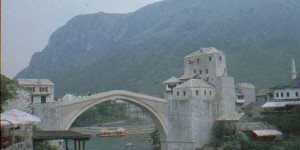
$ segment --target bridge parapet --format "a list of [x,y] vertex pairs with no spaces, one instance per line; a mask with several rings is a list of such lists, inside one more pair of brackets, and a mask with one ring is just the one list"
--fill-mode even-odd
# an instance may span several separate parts
[[156,102],[167,103],[167,100],[165,99],[151,96],[137,93],[132,92],[123,90],[115,90],[111,91],[105,92],[95,94],[88,96],[82,97],[82,98],[71,101],[61,102],[61,106],[74,104],[77,103],[81,103],[85,101],[92,101],[96,99],[108,97],[110,97],[114,95],[118,95],[119,96],[121,95],[134,97]]

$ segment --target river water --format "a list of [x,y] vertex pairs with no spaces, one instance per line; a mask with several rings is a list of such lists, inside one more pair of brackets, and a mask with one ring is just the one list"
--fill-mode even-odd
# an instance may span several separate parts
[[[153,150],[153,147],[150,142],[149,142],[145,139],[149,138],[149,134],[138,134],[136,135],[128,135],[121,137],[100,137],[96,136],[92,137],[89,141],[86,142],[86,150],[126,150],[126,144],[127,142],[131,142],[133,144],[132,149],[133,150]],[[74,150],[74,145],[73,141],[69,140],[68,143],[69,148],[70,148],[73,150]],[[66,146],[62,147],[65,148],[65,147]]]

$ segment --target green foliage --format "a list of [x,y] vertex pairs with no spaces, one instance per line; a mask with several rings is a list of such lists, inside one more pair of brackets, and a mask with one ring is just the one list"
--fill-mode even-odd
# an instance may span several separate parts
[[57,148],[49,143],[49,141],[45,141],[41,142],[34,142],[33,149],[34,150],[57,150]]
[[300,150],[300,137],[295,137],[293,138],[284,139],[282,142],[281,141],[278,145],[285,148],[285,150]]
[[125,115],[126,104],[113,104],[109,101],[108,101],[92,107],[82,114],[76,119],[72,125],[72,127],[77,127],[90,126],[99,123],[110,122],[114,121],[123,120],[127,119]]
[[252,141],[248,143],[247,149],[254,150],[271,150],[273,145],[275,144],[269,141]]
[[234,140],[236,138],[235,134],[235,130],[232,128],[228,126],[226,126],[224,122],[216,122],[214,123],[213,134],[212,145],[213,145],[217,147],[221,146],[224,142],[228,142]]
[[[39,142],[33,142],[33,150],[57,150],[57,148],[55,146],[51,145],[49,141],[43,141]],[[41,129],[40,129],[35,126],[33,126],[33,132],[36,131],[41,131]]]
[[287,134],[300,136],[300,107],[297,107],[293,109],[292,113],[288,114],[278,114],[266,115],[264,118],[264,120],[277,127],[282,131]]
[[12,80],[8,78],[3,75],[1,75],[1,113],[3,110],[3,106],[7,100],[14,98],[16,94],[17,83],[16,83]]
[[262,141],[256,140],[251,138],[253,133],[244,131],[239,134],[239,138],[235,138],[235,132],[224,124],[220,122],[216,122],[214,126],[212,144],[216,147],[221,147],[225,150],[237,150],[239,149],[252,150],[299,150],[300,148],[300,133],[299,135],[300,129],[300,107],[295,107],[291,113],[287,114],[277,114],[267,115],[262,119],[277,127],[282,131],[283,131],[285,136],[282,141],[272,142],[274,141]]
[[160,145],[160,134],[158,129],[155,129],[151,134],[150,136],[152,140],[152,144],[155,145]]

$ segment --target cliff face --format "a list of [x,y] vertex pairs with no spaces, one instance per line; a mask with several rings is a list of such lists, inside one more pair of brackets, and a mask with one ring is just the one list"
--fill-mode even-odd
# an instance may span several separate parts
[[226,55],[229,75],[235,77],[237,81],[251,82],[259,88],[272,86],[280,81],[289,80],[291,58],[296,58],[296,64],[300,64],[298,57],[300,53],[300,16],[300,3],[296,0],[288,0],[284,1],[278,0],[228,0],[224,1],[216,0],[168,0],[149,5],[133,13],[125,14],[111,14],[101,13],[76,16],[52,34],[47,45],[42,52],[34,53],[29,66],[19,73],[15,78],[50,78],[56,85],[56,94],[61,95],[66,92],[95,92],[119,89],[158,94],[163,88],[162,81],[174,75],[178,76],[182,74],[183,60],[184,56],[200,48],[213,46],[224,51]]

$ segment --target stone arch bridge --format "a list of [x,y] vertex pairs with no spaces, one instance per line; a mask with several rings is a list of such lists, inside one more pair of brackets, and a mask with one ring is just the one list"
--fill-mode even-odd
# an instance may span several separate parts
[[155,123],[163,135],[162,135],[165,139],[167,136],[167,120],[168,104],[166,99],[159,98],[132,92],[120,90],[113,91],[105,92],[92,95],[76,100],[68,102],[63,102],[59,104],[61,113],[60,120],[60,128],[64,130],[69,129],[72,124],[76,119],[78,117],[84,112],[93,106],[102,103],[106,101],[115,100],[122,100],[127,101],[133,103],[142,108],[148,111],[153,119],[154,119]]

